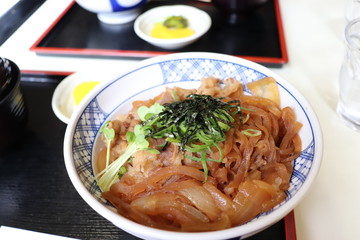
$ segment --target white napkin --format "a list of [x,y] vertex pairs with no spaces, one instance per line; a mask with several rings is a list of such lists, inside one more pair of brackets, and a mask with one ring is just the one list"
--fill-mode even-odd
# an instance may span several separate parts
[[48,234],[31,231],[27,230],[10,227],[4,226],[0,226],[0,239],[3,240],[21,239],[32,240],[69,240],[74,238],[70,238],[59,236]]

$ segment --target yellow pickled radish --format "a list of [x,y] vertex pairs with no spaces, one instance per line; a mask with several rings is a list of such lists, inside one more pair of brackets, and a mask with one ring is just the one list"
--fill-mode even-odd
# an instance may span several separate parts
[[89,82],[84,82],[76,86],[73,91],[74,101],[76,106],[80,103],[85,96],[97,85],[101,82],[97,81],[87,81]]
[[192,29],[188,28],[171,29],[167,27],[160,23],[156,23],[153,28],[150,35],[155,38],[166,39],[175,39],[182,38],[190,36],[194,34],[194,32]]

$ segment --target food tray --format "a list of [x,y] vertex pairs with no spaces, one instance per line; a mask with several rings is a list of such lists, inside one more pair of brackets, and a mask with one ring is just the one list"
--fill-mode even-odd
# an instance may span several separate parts
[[210,3],[192,0],[155,0],[145,5],[143,11],[162,5],[183,4],[194,6],[206,11],[212,17],[212,25],[209,31],[198,41],[190,45],[175,51],[170,51],[153,46],[137,37],[133,29],[133,22],[120,25],[111,25],[102,23],[98,20],[96,15],[82,8],[74,1],[68,6],[31,47],[30,50],[42,55],[69,55],[73,56],[127,58],[137,58],[141,59],[176,52],[194,51],[217,52],[241,57],[264,65],[268,67],[279,67],[288,62],[287,53],[279,3],[278,0],[270,0],[265,4],[252,13],[242,15],[239,24],[231,25],[226,22],[219,11]]

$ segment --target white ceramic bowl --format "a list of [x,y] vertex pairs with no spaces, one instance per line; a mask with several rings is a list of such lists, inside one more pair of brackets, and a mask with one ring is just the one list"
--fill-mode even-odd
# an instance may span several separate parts
[[[288,214],[303,198],[313,183],[320,166],[323,148],[322,135],[318,120],[310,105],[299,92],[281,77],[270,70],[255,63],[239,58],[226,55],[210,53],[176,53],[148,59],[141,62],[134,68],[112,80],[101,82],[97,92],[94,91],[86,97],[72,115],[66,131],[64,143],[64,154],[66,167],[71,180],[77,191],[88,204],[98,213],[123,230],[141,238],[150,239],[174,240],[193,239],[225,239],[240,237],[244,238],[254,234],[275,223]],[[194,233],[185,233],[166,231],[143,226],[121,216],[101,197],[101,193],[94,179],[92,160],[99,148],[99,129],[107,120],[114,119],[120,113],[125,113],[131,109],[131,101],[151,98],[163,91],[166,86],[177,86],[185,88],[197,88],[200,84],[200,79],[207,76],[213,76],[223,78],[232,77],[244,83],[250,82],[268,76],[272,76],[277,80],[280,91],[282,107],[289,106],[294,109],[298,119],[303,125],[300,134],[303,147],[301,155],[295,160],[294,169],[286,199],[283,203],[268,212],[261,215],[245,224],[221,231]]]
[[141,10],[141,6],[145,4],[149,0],[75,0],[80,6],[89,11],[97,14],[99,20],[105,23],[110,24],[120,24],[127,23],[132,21],[140,14]]
[[[197,8],[191,6],[181,5],[172,5],[168,6],[163,6],[154,8],[147,11],[138,17],[135,21],[134,26],[134,30],[137,35],[142,39],[147,42],[155,46],[166,49],[177,49],[188,45],[194,42],[204,35],[210,28],[212,22],[210,16],[205,12]],[[180,15],[188,19],[189,27],[194,30],[194,34],[188,37],[173,39],[163,39],[151,37],[150,33],[155,23],[159,23],[164,21],[168,17],[174,15]]]

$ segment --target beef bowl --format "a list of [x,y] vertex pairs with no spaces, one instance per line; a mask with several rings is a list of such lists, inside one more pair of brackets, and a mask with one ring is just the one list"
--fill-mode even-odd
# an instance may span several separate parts
[[147,59],[140,62],[133,68],[115,78],[103,79],[97,89],[86,96],[72,115],[67,127],[64,142],[64,155],[66,168],[73,185],[84,200],[99,214],[124,231],[144,239],[229,239],[237,237],[246,238],[274,224],[289,214],[304,197],[313,183],[320,168],[323,147],[321,130],[317,117],[307,100],[292,86],[280,76],[260,65],[237,57],[213,53],[193,52],[171,54]]

